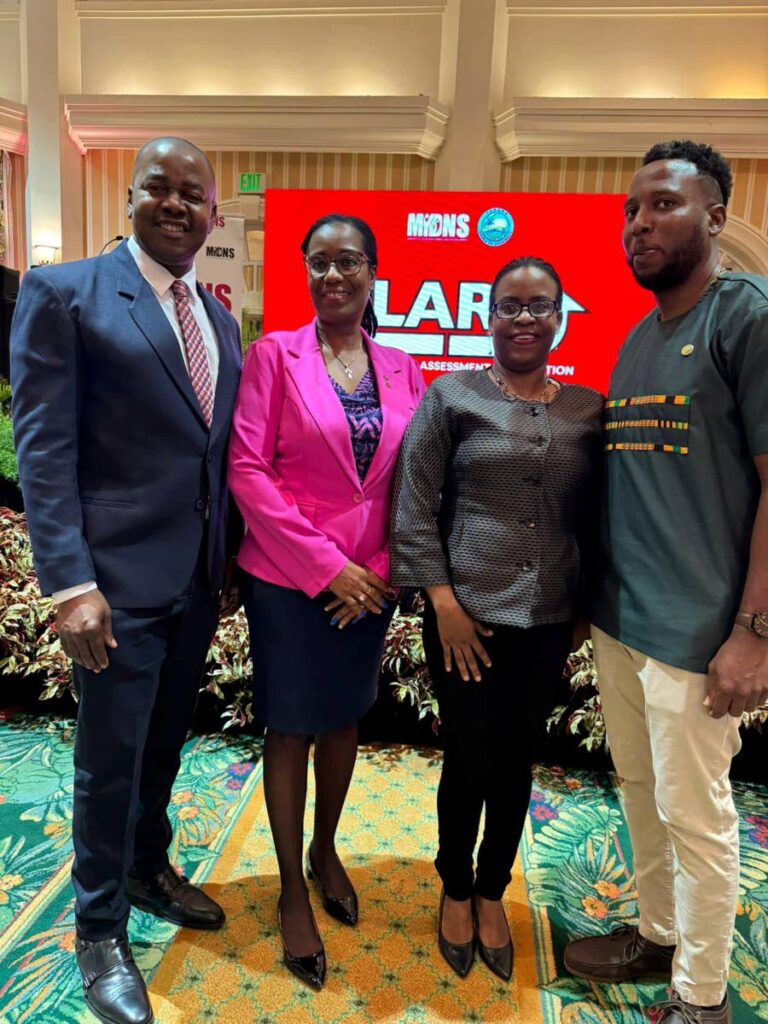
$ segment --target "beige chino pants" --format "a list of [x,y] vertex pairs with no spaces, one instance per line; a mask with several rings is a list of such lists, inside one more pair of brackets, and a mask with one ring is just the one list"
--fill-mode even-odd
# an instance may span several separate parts
[[643,937],[665,945],[678,944],[673,963],[672,984],[684,1000],[697,1005],[715,1005],[721,1001],[726,990],[739,883],[738,820],[729,783],[730,761],[740,748],[739,721],[734,717],[712,718],[703,705],[707,677],[665,664],[621,643],[592,626],[593,646],[610,749],[621,783],[633,851],[640,917],[639,929]]

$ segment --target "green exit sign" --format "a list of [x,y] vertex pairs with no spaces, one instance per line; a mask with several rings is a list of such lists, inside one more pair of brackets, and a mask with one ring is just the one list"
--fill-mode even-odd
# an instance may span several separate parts
[[265,189],[265,176],[264,172],[244,172],[240,174],[240,182],[239,193],[263,194]]

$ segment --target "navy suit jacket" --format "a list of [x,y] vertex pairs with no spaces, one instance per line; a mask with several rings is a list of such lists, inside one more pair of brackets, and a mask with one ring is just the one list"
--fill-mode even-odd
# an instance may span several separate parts
[[169,604],[185,593],[194,571],[208,512],[208,568],[212,592],[222,583],[227,525],[226,451],[241,362],[238,327],[233,317],[203,287],[197,286],[219,342],[220,360],[212,426],[208,431],[188,376],[177,339],[150,285],[143,277],[124,242],[112,254],[33,270],[23,278],[11,330],[11,375],[14,429],[22,488],[38,578],[43,593],[48,594],[93,579],[113,607],[154,608]]

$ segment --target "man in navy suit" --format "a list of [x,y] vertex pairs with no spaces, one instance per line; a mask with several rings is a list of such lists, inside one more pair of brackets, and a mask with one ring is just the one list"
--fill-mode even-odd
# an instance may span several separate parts
[[167,852],[172,836],[166,811],[224,590],[227,526],[226,449],[240,366],[239,328],[229,312],[196,282],[193,259],[211,231],[216,212],[214,174],[206,155],[184,139],[164,138],[147,142],[137,157],[127,203],[134,236],[109,255],[29,271],[21,287],[12,330],[11,357],[15,432],[21,480],[37,573],[42,591],[55,597],[57,626],[63,648],[73,660],[79,698],[73,818],[76,949],[87,1005],[100,1020],[114,1024],[146,1024],[154,1019],[145,985],[132,959],[125,932],[131,904],[186,927],[219,928],[225,920],[221,907],[172,869]]

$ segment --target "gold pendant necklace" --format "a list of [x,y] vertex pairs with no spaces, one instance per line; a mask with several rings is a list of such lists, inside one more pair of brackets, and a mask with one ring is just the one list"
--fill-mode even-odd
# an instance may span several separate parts
[[547,390],[551,385],[557,391],[561,386],[560,382],[556,381],[551,378],[547,377],[543,388],[539,396],[528,398],[517,393],[501,376],[493,365],[488,368],[490,368],[493,380],[505,396],[511,399],[528,402],[534,402],[538,401],[544,403]]

